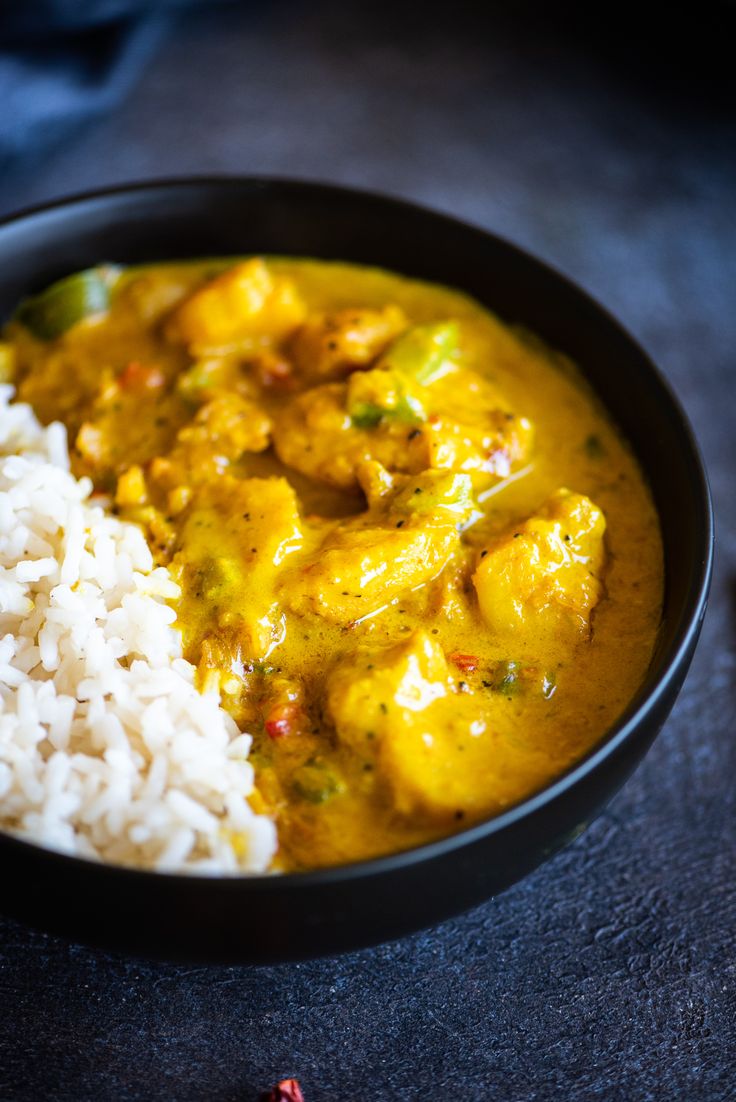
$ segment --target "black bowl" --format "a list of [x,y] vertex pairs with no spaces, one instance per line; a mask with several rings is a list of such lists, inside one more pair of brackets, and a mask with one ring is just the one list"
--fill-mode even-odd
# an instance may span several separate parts
[[393,856],[314,873],[242,878],[183,876],[134,871],[63,856],[0,833],[1,907],[8,914],[68,937],[123,951],[164,958],[251,963],[303,958],[374,944],[429,925],[480,902],[518,880],[583,830],[632,772],[665,721],[688,669],[704,615],[711,571],[713,531],[709,491],[698,449],[681,408],[645,353],[605,311],[566,279],[504,240],[453,219],[398,200],[321,184],[267,179],[196,179],[127,187],[68,200],[14,217],[0,225],[0,317],[7,315],[21,298],[42,288],[60,276],[103,260],[133,263],[186,257],[265,252],[341,259],[379,266],[464,289],[510,322],[521,323],[573,358],[580,366],[634,448],[652,487],[661,520],[665,552],[666,582],[663,619],[655,653],[645,683],[620,720],[593,751],[547,788],[505,813],[444,840]]

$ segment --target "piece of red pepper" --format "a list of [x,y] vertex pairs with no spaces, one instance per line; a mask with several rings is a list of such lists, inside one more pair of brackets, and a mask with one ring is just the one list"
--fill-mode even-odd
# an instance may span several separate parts
[[262,1094],[259,1102],[304,1102],[304,1097],[301,1089],[298,1080],[293,1078],[282,1080],[269,1091]]
[[267,360],[260,368],[260,379],[263,386],[278,389],[292,389],[294,382],[292,365],[286,360],[274,357]]
[[162,371],[157,366],[146,366],[137,361],[130,361],[119,376],[117,381],[121,390],[131,390],[156,389],[164,385],[166,380]]
[[477,669],[480,661],[477,656],[459,653],[454,653],[449,656],[449,660],[461,670],[465,672],[472,673]]
[[295,731],[300,710],[298,706],[291,703],[278,704],[270,710],[265,722],[265,728],[268,735],[273,739],[278,739],[290,735]]

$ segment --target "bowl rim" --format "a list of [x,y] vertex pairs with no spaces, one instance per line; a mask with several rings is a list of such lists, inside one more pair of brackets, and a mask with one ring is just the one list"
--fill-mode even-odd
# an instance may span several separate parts
[[547,785],[502,812],[445,837],[395,853],[314,870],[279,873],[183,873],[120,865],[58,851],[0,829],[0,843],[65,866],[86,867],[90,874],[132,880],[149,880],[183,886],[215,882],[222,890],[266,892],[270,886],[280,891],[393,874],[419,863],[446,856],[515,825],[550,804],[583,781],[626,743],[669,691],[699,634],[706,609],[713,569],[715,530],[712,498],[704,459],[689,419],[673,387],[639,341],[595,297],[552,264],[491,229],[421,202],[381,190],[298,176],[224,173],[151,177],[77,192],[14,210],[0,217],[0,234],[17,223],[90,202],[110,200],[131,193],[196,189],[281,188],[314,193],[329,193],[358,201],[377,202],[423,214],[495,241],[524,262],[532,264],[588,302],[633,347],[659,389],[689,454],[698,511],[695,521],[702,553],[692,585],[680,610],[680,629],[658,661],[661,670],[648,690],[640,687],[619,717],[594,746]]

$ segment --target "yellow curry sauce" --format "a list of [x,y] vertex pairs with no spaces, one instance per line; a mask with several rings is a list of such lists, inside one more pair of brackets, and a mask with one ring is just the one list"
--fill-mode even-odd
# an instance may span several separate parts
[[259,803],[278,818],[280,869],[314,868],[399,850],[450,832],[513,804],[563,771],[600,738],[637,690],[650,660],[660,616],[663,572],[659,527],[652,500],[632,454],[570,362],[528,335],[510,329],[462,293],[354,265],[278,258],[164,264],[124,271],[101,269],[71,277],[23,307],[6,329],[3,359],[19,390],[44,422],[59,418],[69,426],[74,473],[89,475],[122,516],[141,524],[158,559],[169,565],[183,588],[176,608],[187,657],[197,664],[202,688],[215,683],[240,726],[252,734]]

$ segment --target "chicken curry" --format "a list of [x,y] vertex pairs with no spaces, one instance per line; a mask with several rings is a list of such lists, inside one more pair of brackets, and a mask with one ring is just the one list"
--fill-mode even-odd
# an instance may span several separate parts
[[73,471],[88,476],[121,516],[141,524],[159,562],[169,565],[182,589],[175,606],[187,657],[197,665],[201,688],[216,687],[241,729],[252,734],[258,808],[275,815],[279,833],[278,867],[287,871],[331,865],[409,848],[501,811],[556,777],[596,743],[637,691],[650,660],[660,617],[663,571],[658,521],[649,491],[630,450],[571,363],[522,330],[511,329],[462,293],[374,269],[332,262],[258,257],[119,269],[106,265],[70,276],[20,306],[0,346],[0,369],[45,422],[60,418],[68,426]]

